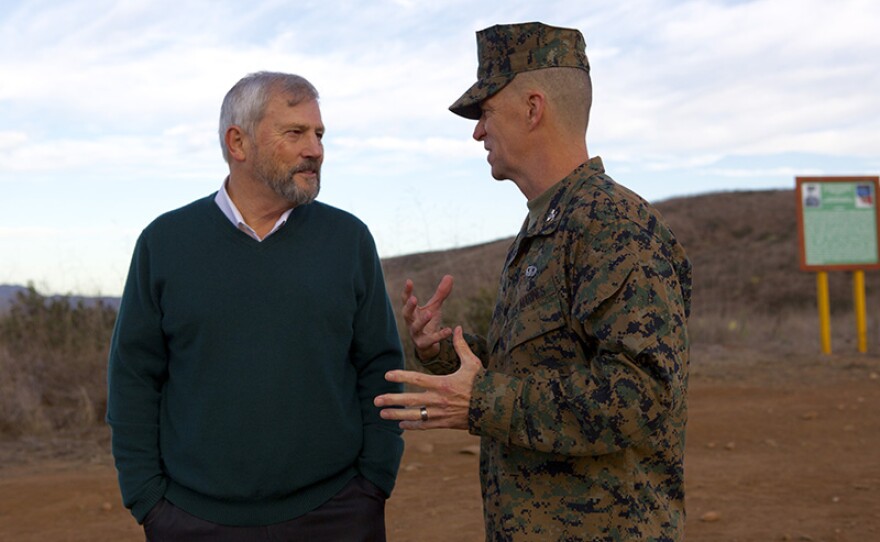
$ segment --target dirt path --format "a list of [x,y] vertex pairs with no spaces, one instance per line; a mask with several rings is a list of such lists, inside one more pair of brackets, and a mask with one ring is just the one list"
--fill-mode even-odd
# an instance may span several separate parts
[[[752,352],[732,352],[721,349],[699,353],[692,372],[686,465],[688,510],[687,541],[800,541],[869,542],[880,539],[880,358],[868,356],[777,358]],[[115,474],[103,443],[28,443],[0,443],[0,540],[12,542],[112,542],[143,541],[143,534],[120,503]],[[389,542],[477,542],[483,540],[475,438],[460,432],[408,433],[407,448],[396,492],[388,504]]]

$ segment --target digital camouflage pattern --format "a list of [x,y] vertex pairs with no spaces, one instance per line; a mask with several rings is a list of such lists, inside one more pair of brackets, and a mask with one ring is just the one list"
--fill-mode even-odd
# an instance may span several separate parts
[[480,103],[502,89],[519,73],[539,69],[557,67],[568,67],[579,68],[589,72],[589,65],[585,50],[585,41],[581,32],[575,29],[559,28],[535,22],[492,26],[477,33],[478,61],[477,82],[462,95],[449,109],[455,114],[474,120],[481,118]]
[[[487,368],[475,380],[469,416],[470,433],[482,436],[480,469],[487,535],[489,541],[682,541],[685,520],[683,466],[689,348],[687,329],[691,288],[691,266],[683,249],[653,207],[606,175],[600,158],[593,158],[558,184],[542,217],[529,229],[528,220],[509,250],[487,341],[470,335],[468,340]],[[443,342],[440,357],[425,367],[440,374],[454,370],[459,365],[449,341]]]

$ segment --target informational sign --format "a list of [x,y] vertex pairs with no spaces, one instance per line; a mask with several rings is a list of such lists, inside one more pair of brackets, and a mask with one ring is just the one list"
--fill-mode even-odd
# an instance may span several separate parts
[[799,230],[801,269],[809,271],[880,269],[880,252],[878,242],[880,238],[880,218],[877,201],[880,177],[796,177],[797,214]]

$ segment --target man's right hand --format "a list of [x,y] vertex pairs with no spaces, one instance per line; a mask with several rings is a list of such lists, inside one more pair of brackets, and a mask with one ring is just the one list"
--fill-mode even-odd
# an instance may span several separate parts
[[413,295],[414,287],[412,280],[407,279],[402,294],[402,313],[419,359],[426,361],[436,357],[440,352],[439,342],[452,335],[452,328],[442,326],[442,305],[453,289],[453,276],[445,275],[441,280],[433,296],[423,305],[419,306],[417,298]]

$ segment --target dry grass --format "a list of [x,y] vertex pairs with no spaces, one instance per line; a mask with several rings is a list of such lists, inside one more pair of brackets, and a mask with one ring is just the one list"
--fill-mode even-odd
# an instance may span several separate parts
[[[690,255],[694,268],[694,286],[690,333],[692,344],[738,346],[781,353],[814,353],[820,350],[815,274],[799,271],[795,201],[793,190],[780,191],[726,192],[664,201],[656,205]],[[498,278],[511,238],[475,247],[399,257],[385,261],[386,280],[395,304],[405,278],[414,279],[422,300],[427,300],[443,273],[451,273],[457,279],[448,314],[450,322],[467,324],[468,309],[480,304],[474,299],[479,292],[495,292]],[[835,352],[855,351],[856,336],[854,319],[851,276],[848,272],[829,273],[832,311],[832,346]],[[880,286],[867,276],[869,351],[877,349],[878,318],[870,313],[871,303],[880,291]]]
[[60,430],[85,428],[101,421],[106,403],[106,363],[109,340],[116,314],[114,309],[99,303],[90,307],[80,303],[73,304],[66,298],[45,299],[31,287],[26,294],[19,295],[9,312],[0,319],[0,371],[4,375],[0,382],[0,434],[14,435],[39,434]]
[[[753,313],[775,315],[792,309],[811,311],[815,310],[815,274],[799,271],[795,197],[793,191],[736,192],[713,194],[661,202],[658,207],[688,252],[694,266],[694,314]],[[852,310],[851,280],[848,273],[836,272],[829,275],[833,313],[842,313]],[[869,297],[880,292],[880,285],[867,280]]]
[[[819,352],[818,319],[815,307],[815,275],[798,271],[794,192],[790,191],[720,193],[665,201],[657,205],[688,252],[694,265],[694,294],[690,328],[694,367],[709,359],[716,346],[765,351],[776,355]],[[0,321],[0,435],[19,436],[92,428],[101,423],[106,402],[105,375],[108,344],[116,311],[107,305],[85,306],[66,299],[45,299],[31,288]],[[456,286],[444,313],[449,324],[463,324],[470,331],[485,332],[494,302],[498,278],[511,238],[476,246],[393,258],[383,261],[387,287],[396,310],[405,279],[413,278],[420,300],[427,301],[443,274],[454,274]],[[833,322],[832,345],[835,353],[857,351],[850,276],[846,273],[830,273]],[[872,274],[867,277],[869,318],[869,352],[877,351],[878,318],[873,303],[880,289]]]

